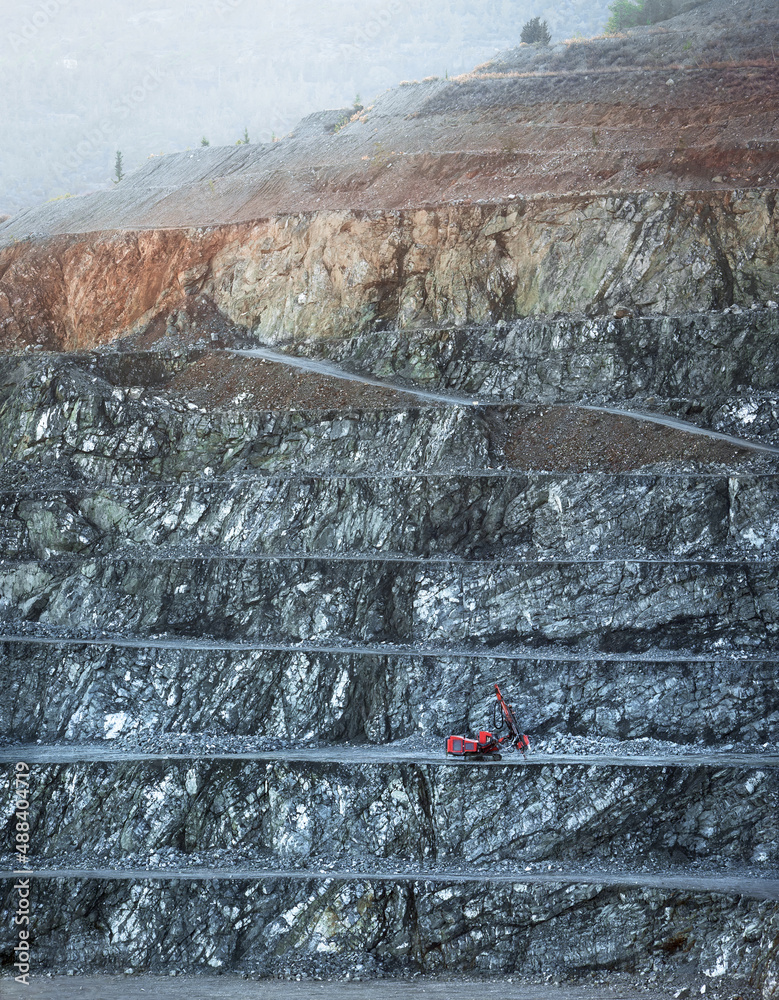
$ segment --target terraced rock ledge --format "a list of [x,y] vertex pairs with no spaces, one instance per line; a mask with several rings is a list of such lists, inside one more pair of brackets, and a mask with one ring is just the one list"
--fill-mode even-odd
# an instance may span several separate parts
[[[2,503],[3,684],[13,694],[3,722],[21,743],[1,750],[5,761],[24,756],[34,769],[34,887],[46,883],[35,930],[39,956],[49,968],[91,971],[221,969],[253,975],[375,976],[463,974],[587,977],[595,966],[680,985],[702,975],[713,988],[771,991],[777,908],[776,736],[776,455],[743,424],[733,444],[688,421],[659,441],[636,430],[618,468],[596,435],[582,437],[581,471],[568,470],[547,447],[542,468],[516,443],[526,471],[505,456],[517,410],[491,402],[420,401],[406,372],[401,392],[352,382],[347,371],[286,369],[283,392],[320,395],[328,409],[258,409],[256,394],[194,400],[200,373],[225,370],[229,353],[204,350],[8,358],[4,417],[18,442],[7,458]],[[445,760],[443,736],[484,726],[494,680],[510,692],[534,744],[531,756],[474,766]],[[453,391],[444,373],[426,385],[443,397]],[[153,448],[128,447],[128,434],[151,435]],[[459,335],[461,362],[449,372],[467,371],[467,334]],[[353,374],[365,360],[356,351],[346,365]],[[645,425],[624,409],[625,427]],[[280,371],[285,359],[256,362]]]
[[[338,133],[327,116],[309,120],[275,149],[247,148],[160,159],[114,192],[34,211],[0,227],[0,545],[0,762],[30,764],[34,967],[91,988],[87,973],[223,973],[226,977],[332,979],[455,981],[535,998],[542,982],[563,981],[565,999],[630,986],[631,995],[769,998],[779,994],[779,695],[776,682],[779,635],[779,275],[776,233],[774,7],[763,3],[725,54],[708,19],[706,60],[689,61],[683,39],[702,11],[720,13],[723,36],[741,14],[723,0],[631,37],[647,66],[605,71],[623,38],[546,53],[511,52],[468,78],[400,88]],[[476,764],[444,758],[444,736],[489,726],[495,681],[513,703],[532,745],[529,753]],[[2,976],[10,977],[15,939],[10,918],[0,924]],[[4,911],[14,912],[13,855],[2,855]],[[5,850],[15,829],[9,785],[0,788]],[[639,157],[651,130],[661,150]]]

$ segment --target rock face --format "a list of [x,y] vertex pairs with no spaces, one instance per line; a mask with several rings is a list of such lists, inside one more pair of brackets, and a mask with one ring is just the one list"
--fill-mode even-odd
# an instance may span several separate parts
[[[749,422],[747,400],[771,410],[775,313],[769,309],[651,321],[546,321],[499,328],[387,335],[386,357],[366,338],[295,343],[299,364],[323,359],[396,381],[395,389],[297,369],[247,354],[201,349],[7,357],[2,418],[9,442],[0,512],[5,558],[0,574],[6,733],[42,746],[7,748],[7,758],[30,757],[35,783],[33,852],[48,890],[37,902],[36,948],[52,969],[230,969],[255,974],[505,973],[582,976],[595,967],[665,977],[676,987],[703,974],[727,991],[748,980],[767,997],[775,991],[776,758],[769,754],[779,731],[775,678],[777,477],[771,420]],[[528,764],[447,765],[440,748],[448,731],[474,732],[490,722],[492,684],[509,691],[534,745]],[[604,370],[634,406],[656,391],[652,421],[681,413],[700,422],[667,425],[580,407],[586,397],[610,402]],[[733,440],[700,432],[713,413],[740,413]],[[580,427],[575,456],[563,443],[562,427]],[[500,402],[534,392],[548,400],[539,406]],[[696,391],[683,398],[675,351]],[[447,392],[473,393],[481,404],[445,402]],[[594,344],[563,367],[567,344]],[[62,905],[73,915],[66,941],[57,926]],[[717,372],[704,345],[706,337],[721,344]],[[622,333],[638,330],[629,353],[618,350]],[[414,396],[420,384],[439,401]]]
[[223,337],[248,329],[265,340],[344,337],[382,326],[460,326],[530,315],[582,312],[608,316],[615,312],[668,313],[749,306],[779,297],[779,235],[774,189],[737,192],[674,192],[522,197],[505,205],[458,205],[379,212],[344,210],[291,215],[221,227],[56,237],[13,245],[1,251],[0,336],[7,349],[39,344],[54,349],[88,349],[132,332],[151,343],[167,334],[176,338],[188,312],[194,315],[196,337]]
[[730,0],[714,0],[659,26],[624,36],[575,41],[552,47],[522,46],[455,80],[430,80],[390,90],[361,112],[313,115],[279,143],[210,149],[154,159],[112,191],[60,201],[22,214],[0,226],[0,345],[15,349],[35,344],[57,349],[89,348],[136,331],[158,340],[169,329],[177,337],[176,312],[195,308],[205,337],[240,326],[268,338],[344,336],[381,326],[460,325],[563,312],[606,314],[626,310],[649,314],[715,309],[779,298],[776,202],[779,21],[773,0],[751,0],[749,12]]
[[775,744],[779,717],[774,661],[749,657],[713,659],[633,658],[629,656],[543,657],[452,656],[403,653],[347,652],[219,648],[207,643],[145,648],[147,644],[10,642],[3,645],[4,682],[13,696],[3,710],[3,724],[21,740],[98,739],[115,730],[144,740],[162,733],[186,734],[198,748],[198,734],[215,732],[293,741],[313,735],[311,719],[317,720],[315,733],[324,740],[381,743],[413,737],[421,731],[443,737],[449,729],[477,731],[491,715],[490,684],[514,685],[514,705],[537,742],[564,749],[575,735],[584,747],[588,738],[610,741],[659,739],[676,745]]
[[[221,151],[154,163],[125,190],[37,215],[48,235],[5,245],[0,272],[3,356],[0,360],[0,669],[3,760],[30,763],[34,949],[40,969],[224,971],[260,975],[474,975],[581,978],[620,973],[710,995],[775,997],[779,988],[777,848],[779,437],[775,185],[672,184],[670,167],[653,167],[657,190],[548,190],[532,169],[521,197],[494,196],[509,174],[492,173],[481,205],[442,193],[457,162],[465,185],[476,162],[463,138],[506,142],[494,124],[518,96],[552,115],[553,78],[523,50],[468,80],[401,90],[385,99],[382,129],[430,139],[403,177],[438,158],[424,178],[431,204],[411,204],[399,180],[394,202],[375,162],[375,188],[358,184],[369,122],[355,121],[321,146],[328,167],[301,166],[321,137],[323,121],[311,119],[280,150]],[[444,757],[444,737],[492,727],[493,683],[507,694],[531,740],[531,753],[478,764]],[[718,71],[730,103],[741,101],[740,128],[769,142],[765,78],[776,71],[756,58]],[[612,124],[635,81],[599,72],[594,91]],[[663,93],[652,69],[628,131],[647,127]],[[10,918],[0,923],[0,950],[10,967],[15,943]],[[0,813],[13,841],[13,794],[3,786]],[[738,169],[775,169],[755,146]],[[275,156],[291,179],[275,189],[266,167]],[[706,151],[709,164],[729,149],[730,132]],[[442,137],[456,118],[459,162]],[[213,189],[214,201],[191,199],[187,183]],[[554,133],[571,166],[582,150]],[[596,110],[579,99],[582,119],[593,132]],[[667,51],[682,55],[679,21]],[[688,171],[701,157],[679,150]]]
[[[454,884],[437,889],[433,884],[396,885],[355,878],[346,884],[336,879],[292,883],[278,879],[219,881],[104,881],[99,893],[93,880],[54,880],[49,883],[49,914],[41,926],[64,967],[81,968],[104,948],[107,928],[99,913],[111,914],[112,955],[100,958],[100,968],[188,969],[193,964],[219,970],[245,968],[257,975],[270,975],[283,968],[291,975],[339,975],[345,967],[362,976],[399,974],[411,967],[435,975],[459,968],[481,976],[506,974],[520,951],[522,972],[541,977],[558,956],[572,972],[585,971],[595,964],[617,972],[636,969],[636,955],[642,956],[642,969],[661,966],[674,954],[684,966],[715,968],[724,964],[751,969],[759,982],[765,974],[765,957],[775,930],[770,925],[772,905],[701,895],[591,886],[524,886],[516,892],[479,887],[477,891]],[[79,914],[65,926],[53,916],[75,906]],[[556,950],[549,940],[556,925],[567,946]],[[705,940],[690,933],[701,921],[710,929]],[[164,960],[158,946],[163,936],[167,943]]]
[[[86,831],[90,830],[88,861],[96,854],[110,861],[175,848],[188,854],[234,852],[237,857],[262,861],[274,857],[299,864],[323,861],[375,866],[376,861],[475,867],[487,865],[513,873],[518,863],[536,865],[554,858],[558,867],[620,867],[628,853],[636,867],[665,861],[678,876],[705,865],[749,862],[771,874],[766,854],[778,831],[771,807],[777,793],[776,772],[729,768],[707,773],[684,767],[625,769],[621,772],[587,765],[550,764],[522,769],[445,767],[421,769],[413,764],[368,764],[358,770],[330,763],[159,762],[40,767],[40,807],[46,820],[36,831],[31,846],[40,862],[66,856],[73,862],[86,848]],[[485,844],[484,814],[500,817],[501,837]],[[297,806],[306,802],[305,822]]]

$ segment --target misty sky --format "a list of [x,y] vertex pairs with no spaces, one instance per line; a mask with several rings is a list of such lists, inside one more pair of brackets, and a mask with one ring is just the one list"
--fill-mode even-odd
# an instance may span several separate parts
[[359,92],[363,102],[402,80],[463,72],[502,49],[516,45],[524,21],[537,14],[547,20],[555,41],[599,33],[608,17],[608,0],[315,0],[18,0],[3,0],[3,26],[0,38],[0,85],[2,89],[0,168],[0,215],[47,200],[111,185],[116,151],[122,150],[126,173],[141,164],[148,156],[198,146],[205,135],[213,145],[235,143],[247,129],[252,142],[286,134],[303,115],[323,109],[350,105]]

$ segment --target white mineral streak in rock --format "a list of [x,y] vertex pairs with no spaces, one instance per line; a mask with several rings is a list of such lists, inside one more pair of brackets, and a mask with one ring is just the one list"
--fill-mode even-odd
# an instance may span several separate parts
[[105,716],[104,723],[104,738],[109,739],[116,739],[124,729],[128,721],[128,714],[124,712],[110,713]]

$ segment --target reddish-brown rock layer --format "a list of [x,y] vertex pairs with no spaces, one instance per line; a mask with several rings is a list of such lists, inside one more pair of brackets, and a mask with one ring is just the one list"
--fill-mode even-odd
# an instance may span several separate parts
[[520,315],[566,312],[669,312],[749,304],[779,297],[776,191],[779,176],[779,19],[770,0],[753,0],[746,25],[731,0],[715,0],[657,28],[543,49],[526,45],[463,77],[398,87],[349,119],[339,111],[312,116],[280,143],[202,150],[157,158],[109,192],[49,204],[8,221],[0,235],[0,349],[16,349],[33,343],[65,349],[95,346],[128,334],[190,336],[194,313],[211,316],[194,335],[223,336],[233,327],[250,328],[267,337],[330,336],[379,324],[458,325]]
[[393,213],[321,212],[208,229],[151,231],[65,236],[7,247],[0,262],[0,343],[7,350],[37,344],[59,350],[96,346],[134,332],[148,343],[162,338],[223,339],[237,328],[252,330],[267,338],[348,336],[375,325],[440,326],[494,321],[503,317],[562,312],[612,313],[624,311],[666,313],[750,304],[779,296],[779,220],[772,191],[722,192],[518,199],[506,205],[464,205]]

